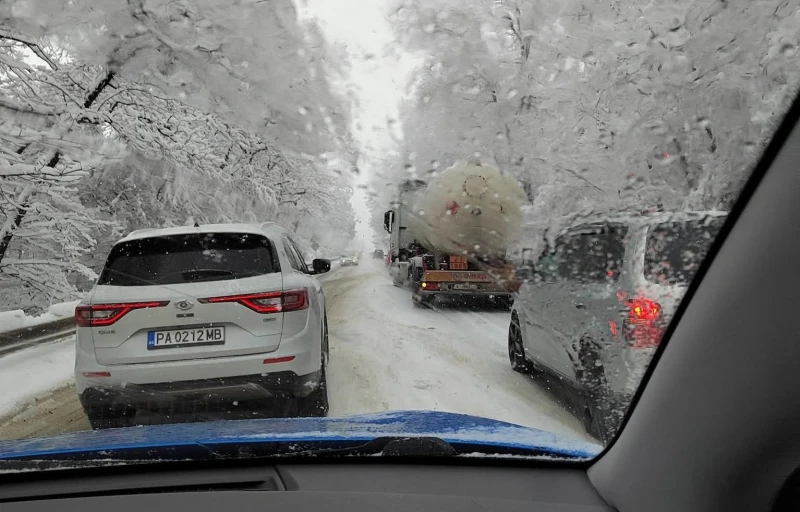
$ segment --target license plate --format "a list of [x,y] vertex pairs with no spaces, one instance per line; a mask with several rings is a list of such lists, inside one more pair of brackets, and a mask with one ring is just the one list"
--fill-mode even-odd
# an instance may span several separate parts
[[468,267],[466,257],[460,256],[449,256],[449,268],[452,270],[466,270]]
[[223,344],[225,339],[225,327],[205,327],[203,328],[194,328],[170,330],[148,331],[147,336],[147,343],[148,349],[209,344]]
[[478,288],[478,286],[474,284],[455,284],[451,287],[455,290],[474,290]]

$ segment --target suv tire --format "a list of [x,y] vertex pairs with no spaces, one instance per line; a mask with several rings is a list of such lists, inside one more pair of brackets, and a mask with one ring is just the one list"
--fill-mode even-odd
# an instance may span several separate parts
[[603,445],[607,445],[616,434],[618,425],[614,408],[618,405],[612,400],[605,375],[603,366],[595,364],[599,359],[599,348],[592,338],[584,337],[579,344],[578,354],[579,366],[576,370],[576,375],[580,384],[583,401],[580,411],[586,432],[600,441]]
[[320,371],[320,381],[316,390],[305,397],[299,397],[295,398],[297,405],[297,412],[299,417],[324,417],[328,414],[329,408],[329,404],[327,388],[326,370],[324,361]]
[[534,370],[533,364],[525,358],[521,330],[518,317],[514,314],[509,325],[508,340],[508,354],[512,369],[517,372],[528,375],[532,374]]

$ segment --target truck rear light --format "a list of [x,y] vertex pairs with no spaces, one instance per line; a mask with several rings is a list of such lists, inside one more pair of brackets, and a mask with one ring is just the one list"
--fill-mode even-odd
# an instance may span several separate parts
[[439,290],[439,284],[434,282],[422,282],[420,287],[424,290],[429,291],[435,291]]
[[84,327],[95,327],[112,325],[132,310],[149,308],[162,307],[167,305],[170,301],[153,301],[149,302],[124,303],[112,304],[80,305],[75,308],[75,321],[77,326]]
[[245,306],[258,313],[264,314],[294,311],[308,308],[308,297],[306,289],[298,289],[298,290],[266,292],[258,293],[197,299],[202,303],[216,303],[237,302]]

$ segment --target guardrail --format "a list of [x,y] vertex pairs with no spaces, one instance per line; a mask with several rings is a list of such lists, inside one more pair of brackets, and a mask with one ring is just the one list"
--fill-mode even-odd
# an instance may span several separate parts
[[75,331],[75,319],[71,316],[54,321],[4,332],[0,332],[0,357],[35,344],[44,343],[58,339],[67,336]]

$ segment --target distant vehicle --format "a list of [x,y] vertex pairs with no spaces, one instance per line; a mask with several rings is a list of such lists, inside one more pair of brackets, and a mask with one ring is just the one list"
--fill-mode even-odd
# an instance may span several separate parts
[[380,249],[377,249],[373,251],[373,258],[376,259],[382,259],[386,256],[385,255],[384,251]]
[[390,273],[396,286],[412,285],[413,291],[412,300],[419,306],[429,305],[439,297],[467,299],[488,299],[510,307],[515,287],[513,267],[506,259],[507,248],[521,221],[521,204],[526,197],[516,180],[492,167],[459,163],[447,169],[429,183],[419,180],[410,180],[401,184],[393,209],[384,213],[384,228],[390,233]]
[[356,256],[352,256],[350,257],[346,256],[342,256],[341,259],[340,264],[342,267],[349,266],[357,266],[358,264],[358,257]]
[[517,271],[523,282],[512,310],[508,342],[509,359],[513,368],[520,372],[542,371],[555,376],[577,390],[582,402],[580,409],[588,432],[604,442],[615,433],[620,419],[609,415],[608,410],[624,411],[624,407],[616,407],[610,404],[628,404],[681,298],[726,217],[723,212],[694,212],[618,215],[586,220],[560,233],[529,268]]
[[125,426],[138,410],[166,407],[194,407],[198,403],[273,399],[288,400],[301,416],[324,416],[328,409],[326,374],[328,339],[325,298],[315,276],[331,269],[329,260],[315,259],[309,270],[288,231],[274,223],[259,225],[225,224],[146,230],[131,233],[113,246],[95,288],[75,309],[77,332],[75,378],[81,403],[93,428]]

